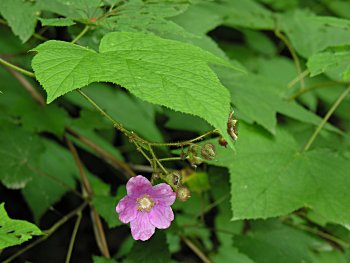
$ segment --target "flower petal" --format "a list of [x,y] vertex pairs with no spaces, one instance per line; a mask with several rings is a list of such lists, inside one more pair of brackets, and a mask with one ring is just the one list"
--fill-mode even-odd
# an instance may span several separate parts
[[151,190],[150,189],[149,194],[154,200],[155,201],[161,205],[165,205],[169,206],[173,204],[174,203],[176,198],[176,194],[168,184],[164,183],[160,183],[160,184],[153,186]]
[[165,229],[169,227],[171,223],[171,222],[174,218],[174,215],[172,210],[171,207],[167,206],[157,205],[150,211],[149,216],[150,222],[156,227],[160,229]]
[[131,196],[137,197],[145,193],[150,189],[152,188],[152,186],[148,179],[140,175],[130,178],[126,185],[127,193],[130,197]]
[[155,227],[150,223],[149,218],[149,214],[145,212],[138,212],[136,217],[130,224],[132,237],[136,240],[140,240],[144,241],[147,240],[153,235],[155,231]]
[[116,211],[119,215],[119,220],[124,223],[128,223],[136,218],[137,212],[136,201],[132,198],[128,196],[126,196],[120,200],[116,207]]

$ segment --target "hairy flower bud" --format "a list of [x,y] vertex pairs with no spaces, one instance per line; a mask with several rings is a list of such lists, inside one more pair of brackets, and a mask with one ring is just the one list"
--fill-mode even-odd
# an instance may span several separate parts
[[214,159],[216,155],[216,151],[215,146],[211,143],[207,143],[203,145],[201,149],[201,154],[204,159],[208,160],[212,160]]
[[182,202],[184,202],[188,200],[191,196],[190,194],[190,190],[186,187],[184,186],[182,186],[178,188],[176,192],[177,196],[178,199]]

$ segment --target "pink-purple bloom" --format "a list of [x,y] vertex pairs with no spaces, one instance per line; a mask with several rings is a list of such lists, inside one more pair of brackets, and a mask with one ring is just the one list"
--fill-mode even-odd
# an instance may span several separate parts
[[149,239],[155,232],[155,228],[162,229],[168,228],[174,218],[173,212],[170,206],[173,204],[176,198],[176,194],[168,184],[163,183],[153,186],[148,179],[140,175],[133,177],[126,184],[127,194],[128,195],[121,199],[116,207],[116,210],[119,215],[119,220],[126,224],[130,222],[131,232],[132,235],[135,240],[140,240],[144,241]]

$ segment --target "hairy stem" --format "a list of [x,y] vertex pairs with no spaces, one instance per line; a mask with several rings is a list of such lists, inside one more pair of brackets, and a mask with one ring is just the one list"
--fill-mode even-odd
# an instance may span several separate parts
[[80,212],[78,212],[77,215],[77,219],[75,224],[74,227],[68,249],[66,258],[65,263],[69,263],[70,261],[73,250],[74,245],[76,237],[81,221],[82,217],[82,213]]
[[348,86],[341,94],[338,98],[334,103],[320,123],[308,141],[304,147],[302,151],[303,152],[307,151],[315,140],[322,129],[327,122],[328,120],[341,103],[349,93],[350,91],[350,86]]

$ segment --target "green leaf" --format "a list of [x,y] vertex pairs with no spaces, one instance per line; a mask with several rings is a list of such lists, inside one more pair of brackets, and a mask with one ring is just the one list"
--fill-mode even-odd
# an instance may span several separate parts
[[134,0],[132,1],[126,1],[123,3],[118,5],[114,10],[115,16],[111,15],[98,21],[98,25],[103,27],[103,29],[110,31],[141,32],[152,32],[158,35],[162,35],[166,34],[187,36],[192,34],[187,32],[180,26],[172,21],[168,20],[167,18],[175,16],[183,12],[188,6],[188,2],[180,0],[157,1],[150,1]]
[[350,48],[339,48],[315,54],[308,59],[307,66],[310,71],[312,77],[322,73],[325,73],[330,76],[335,78],[337,80],[348,80],[350,76]]
[[113,197],[109,195],[96,195],[94,196],[92,201],[97,211],[107,223],[109,228],[113,228],[117,226],[119,226],[123,224],[118,218],[118,214],[116,213],[115,208],[117,204],[126,194],[126,190],[124,186],[122,186],[118,188],[118,189],[116,197]]
[[190,190],[196,192],[201,192],[199,193],[206,191],[210,189],[210,186],[208,178],[208,174],[204,172],[195,172],[183,178],[183,183],[184,183],[188,186]]
[[93,263],[115,263],[117,262],[113,259],[110,259],[99,256],[93,256]]
[[160,230],[149,240],[146,242],[136,242],[131,251],[124,262],[125,263],[159,263],[170,262],[171,260],[169,251],[164,233],[161,233]]
[[76,24],[72,19],[66,18],[39,18],[39,19],[41,22],[42,26],[49,26],[60,27],[71,26]]
[[14,125],[2,125],[0,127],[0,180],[5,186],[11,189],[19,189],[24,187],[32,178],[35,174],[33,169],[37,164],[40,156],[43,150],[43,146],[38,137],[31,133],[25,131],[19,127]]
[[216,4],[221,8],[225,18],[224,24],[228,26],[237,27],[244,27],[254,29],[274,29],[275,25],[273,13],[261,5],[257,2],[252,0],[224,0],[224,4],[220,3]]
[[[288,101],[284,98],[283,93],[284,86],[264,76],[253,74],[245,76],[233,76],[226,70],[220,70],[219,74],[220,78],[225,85],[231,92],[232,103],[235,105],[241,114],[248,118],[247,121],[251,120],[261,125],[274,135],[277,122],[276,116],[277,112],[302,122],[318,125],[322,119],[312,112],[305,109],[294,101]],[[327,129],[339,132],[339,130],[327,124]]]
[[0,206],[0,249],[20,244],[30,239],[34,236],[43,234],[39,228],[33,224],[23,220],[14,220],[8,217],[6,210],[3,202]]
[[[163,141],[162,135],[155,123],[155,116],[156,114],[154,105],[147,103],[125,92],[108,86],[100,83],[94,83],[83,89],[84,92],[95,101],[98,105],[102,105],[104,110],[119,122],[122,123],[125,128],[132,130],[147,139],[157,141]],[[93,106],[89,103],[77,93],[69,93],[65,98],[77,105],[96,111]],[[119,109],[128,109],[127,113]],[[109,127],[113,127],[109,121]],[[103,118],[98,114],[99,118]]]
[[284,15],[280,18],[281,27],[291,41],[292,45],[300,55],[306,58],[329,47],[348,45],[350,40],[350,22],[349,20],[332,17],[318,16],[299,10],[292,13]]
[[101,0],[76,0],[72,1],[68,0],[51,0],[49,1],[45,0],[37,0],[37,4],[40,10],[50,11],[51,12],[56,13],[71,19],[88,19],[102,15],[102,10],[99,8],[101,4]]
[[100,53],[69,43],[57,41],[48,41],[34,49],[39,53],[33,59],[32,65],[38,79],[48,93],[48,102],[52,102],[56,98],[68,92],[87,85],[92,82],[102,81],[115,83],[127,88],[130,92],[144,100],[201,117],[225,134],[227,117],[230,109],[228,92],[221,84],[206,63],[210,62],[230,66],[228,62],[196,47],[175,41],[162,39],[158,37],[141,33],[131,33],[115,32],[106,35],[102,40],[100,46]]
[[73,158],[70,152],[56,143],[48,140],[40,140],[45,146],[45,150],[41,156],[38,165],[35,169],[35,174],[31,180],[22,191],[22,193],[33,213],[36,222],[38,222],[42,215],[67,192],[75,188],[75,179],[78,172]]
[[17,0],[0,0],[0,14],[4,17],[11,28],[14,34],[18,36],[23,42],[25,42],[30,38],[34,32],[37,20],[36,13],[38,9],[35,4],[29,1]]
[[311,248],[314,247],[317,240],[300,231],[288,226],[283,225],[277,221],[260,221],[254,222],[251,223],[251,228],[246,236],[235,236],[233,241],[236,247],[242,252],[246,254],[255,261],[260,263],[281,262],[287,263],[306,262],[312,262],[312,253]]
[[278,130],[275,138],[263,133],[260,129],[240,123],[239,129],[241,136],[236,145],[237,152],[236,156],[226,163],[231,175],[231,198],[234,219],[264,218],[283,215],[305,206],[313,208],[315,212],[333,222],[344,224],[350,223],[350,216],[348,212],[350,208],[350,195],[348,188],[350,181],[348,174],[350,167],[349,162],[336,154],[324,149],[317,149],[303,153],[299,152],[298,146],[290,134],[283,130]]

